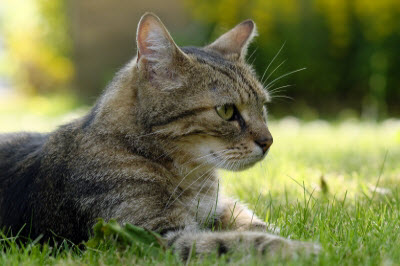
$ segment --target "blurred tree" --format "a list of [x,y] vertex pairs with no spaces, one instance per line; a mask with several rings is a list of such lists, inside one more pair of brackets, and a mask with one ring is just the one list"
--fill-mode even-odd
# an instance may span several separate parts
[[[121,1],[99,0],[91,0],[87,1],[77,0],[68,0],[68,16],[72,41],[73,57],[76,73],[74,80],[74,88],[79,95],[79,100],[89,103],[92,103],[96,97],[113,77],[118,69],[120,68],[136,55],[135,37],[137,24],[141,16],[147,11],[153,11],[158,15],[173,33],[174,38],[185,29],[188,18],[185,13],[180,0],[148,0],[144,1],[138,0]],[[181,35],[187,36],[186,32]]]
[[[397,72],[400,68],[400,23],[398,19],[400,15],[400,1],[396,0],[282,0],[278,1],[252,0],[207,0],[203,1],[183,0],[184,4],[197,20],[210,26],[210,33],[205,35],[215,37],[244,19],[251,18],[257,22],[260,37],[252,48],[257,47],[254,58],[257,71],[260,77],[284,42],[286,43],[285,47],[272,65],[268,70],[267,77],[278,67],[268,80],[264,79],[265,84],[296,67],[307,67],[306,71],[286,78],[275,85],[276,88],[287,84],[297,84],[285,93],[295,99],[292,104],[274,105],[273,108],[284,113],[288,113],[288,105],[292,112],[301,108],[312,117],[316,112],[326,115],[335,116],[345,107],[356,110],[360,114],[374,118],[381,116],[400,114],[400,76]],[[279,64],[286,59],[291,62]]]
[[[358,115],[375,118],[391,115],[400,115],[400,45],[400,0],[394,0],[186,0],[113,1],[45,0],[1,0],[0,11],[0,72],[6,73],[17,88],[25,92],[34,93],[59,92],[68,87],[73,79],[78,82],[73,85],[82,100],[91,102],[104,87],[119,67],[134,55],[134,39],[135,27],[139,17],[145,10],[152,10],[161,16],[179,44],[202,45],[210,41],[242,20],[252,17],[258,25],[259,36],[250,48],[249,55],[265,85],[273,89],[292,84],[296,86],[277,89],[272,93],[277,104],[271,104],[272,113],[280,115],[299,114],[311,118],[321,115],[325,117],[345,116],[355,110]],[[305,71],[271,82],[281,75],[306,66]],[[195,20],[191,23],[184,10]],[[286,101],[285,96],[293,97],[294,101]],[[274,57],[285,43],[279,55]]]
[[70,82],[74,74],[74,66],[70,59],[70,42],[68,34],[65,12],[64,1],[60,0],[2,0],[2,11],[0,23],[0,30],[4,37],[4,44],[6,52],[4,57],[2,70],[10,76],[16,88],[28,93],[39,93],[58,92],[64,89]]

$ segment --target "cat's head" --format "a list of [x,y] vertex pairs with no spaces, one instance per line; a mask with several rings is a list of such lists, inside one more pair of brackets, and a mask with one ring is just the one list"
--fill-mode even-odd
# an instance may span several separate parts
[[236,170],[244,169],[261,160],[268,152],[273,140],[266,123],[266,104],[269,99],[269,95],[257,78],[253,69],[245,61],[247,47],[256,33],[255,24],[250,20],[244,21],[220,37],[211,44],[201,48],[193,47],[178,47],[158,17],[149,13],[143,16],[138,25],[137,36],[138,52],[135,67],[139,77],[137,97],[139,122],[156,138],[160,138],[175,156],[179,156],[191,162]]

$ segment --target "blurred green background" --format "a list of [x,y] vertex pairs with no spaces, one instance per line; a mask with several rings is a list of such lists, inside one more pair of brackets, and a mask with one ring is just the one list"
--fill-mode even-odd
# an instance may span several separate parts
[[267,83],[284,74],[303,67],[308,69],[281,79],[273,87],[293,85],[275,93],[275,98],[270,107],[270,113],[275,117],[294,115],[307,120],[320,118],[329,119],[343,119],[352,118],[372,120],[380,120],[400,115],[400,4],[399,0],[207,0],[200,1],[186,0],[110,1],[106,0],[2,0],[0,6],[0,111],[17,112],[23,106],[28,112],[51,113],[59,114],[78,107],[91,105],[113,76],[115,72],[135,55],[135,33],[138,20],[145,11],[152,11],[159,15],[179,45],[205,45],[244,19],[252,18],[258,26],[259,36],[250,47],[249,55],[260,77],[282,46],[283,48],[264,76],[268,78]]
[[[400,165],[400,32],[400,0],[145,0],[0,0],[0,133],[25,130],[34,131],[49,131],[87,112],[115,73],[136,54],[135,36],[137,23],[145,11],[152,11],[159,15],[179,45],[205,45],[241,21],[251,17],[258,25],[259,36],[250,47],[247,60],[254,65],[260,78],[264,75],[265,85],[287,73],[302,68],[307,69],[281,79],[273,85],[273,100],[269,107],[270,122],[269,127],[274,137],[274,145],[265,160],[249,170],[237,173],[222,171],[221,183],[227,195],[246,201],[259,217],[280,227],[283,236],[320,242],[325,250],[320,265],[339,265],[390,265],[399,260]],[[4,244],[10,240],[0,238],[0,262],[5,265],[22,264],[146,264],[143,260],[129,250],[100,252],[96,249],[88,249],[83,254],[74,252],[58,253],[60,249],[53,249],[56,253],[31,245],[8,249]],[[166,263],[161,260],[152,262],[156,264]]]

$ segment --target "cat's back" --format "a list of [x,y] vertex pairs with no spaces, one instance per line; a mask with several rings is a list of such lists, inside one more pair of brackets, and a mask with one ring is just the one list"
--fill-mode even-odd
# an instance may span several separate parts
[[[33,133],[8,133],[6,134],[0,134],[0,207],[3,200],[5,193],[4,191],[14,184],[18,180],[25,179],[25,172],[32,172],[35,163],[38,159],[38,152],[45,142],[47,138],[47,134]],[[21,178],[23,174],[24,178]]]
[[47,136],[46,134],[34,133],[29,133],[23,132],[21,133],[12,133],[0,134],[0,169],[3,171],[0,171],[0,176],[7,170],[3,167],[9,167],[19,163],[27,158],[30,154],[34,153],[45,143]]

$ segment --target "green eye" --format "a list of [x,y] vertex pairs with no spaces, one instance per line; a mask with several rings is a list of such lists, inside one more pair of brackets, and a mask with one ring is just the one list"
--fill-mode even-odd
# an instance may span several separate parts
[[229,120],[233,117],[234,113],[234,106],[230,104],[226,104],[226,105],[216,107],[216,111],[219,116],[223,119],[228,121]]

